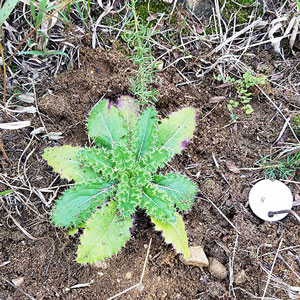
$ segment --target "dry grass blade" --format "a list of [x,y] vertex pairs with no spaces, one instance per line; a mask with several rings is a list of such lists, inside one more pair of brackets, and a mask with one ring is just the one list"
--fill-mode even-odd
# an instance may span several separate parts
[[16,122],[2,123],[0,123],[0,129],[9,130],[14,130],[23,128],[27,127],[31,125],[30,121],[20,121]]
[[267,25],[267,22],[263,21],[261,20],[263,19],[258,19],[241,30],[237,32],[233,35],[225,40],[225,41],[215,48],[212,52],[212,54],[217,52],[219,51],[225,46],[235,40],[239,37],[243,35],[247,32],[252,31],[254,28],[259,27],[259,28],[263,27]]

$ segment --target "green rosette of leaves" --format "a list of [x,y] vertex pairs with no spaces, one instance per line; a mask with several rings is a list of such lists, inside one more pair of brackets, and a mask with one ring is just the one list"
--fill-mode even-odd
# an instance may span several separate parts
[[130,238],[130,229],[133,225],[132,217],[137,207],[145,210],[155,225],[156,230],[161,231],[167,243],[171,243],[178,254],[182,253],[187,260],[189,256],[189,247],[183,219],[177,211],[188,211],[192,206],[197,190],[196,185],[186,177],[178,173],[156,174],[157,169],[161,168],[175,155],[181,152],[192,138],[195,127],[195,109],[187,107],[171,114],[169,118],[163,119],[159,122],[156,110],[150,107],[141,112],[138,105],[132,97],[122,96],[116,106],[106,100],[98,102],[91,111],[88,120],[88,127],[89,135],[93,142],[91,147],[85,148],[67,145],[45,149],[43,157],[62,178],[75,182],[74,186],[64,192],[62,196],[57,202],[52,212],[52,222],[57,226],[68,228],[73,232],[77,228],[84,228],[77,254],[77,262],[82,263],[91,263],[109,258],[120,250]]

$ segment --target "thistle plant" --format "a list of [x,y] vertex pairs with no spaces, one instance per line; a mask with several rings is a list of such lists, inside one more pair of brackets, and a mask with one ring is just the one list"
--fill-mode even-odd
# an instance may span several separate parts
[[161,231],[167,243],[171,243],[177,252],[183,254],[185,258],[189,259],[189,251],[187,237],[183,221],[177,210],[188,211],[192,205],[197,191],[196,185],[186,177],[178,173],[156,174],[157,169],[163,167],[174,155],[178,154],[185,148],[192,137],[195,126],[195,109],[187,107],[171,114],[169,118],[163,119],[159,122],[156,110],[150,107],[140,113],[139,106],[131,97],[122,96],[116,105],[106,100],[98,102],[91,111],[88,120],[88,129],[89,135],[93,142],[93,146],[85,148],[67,145],[45,149],[43,157],[61,177],[76,182],[74,186],[64,192],[62,196],[57,202],[52,212],[52,221],[57,226],[69,228],[84,228],[77,254],[77,262],[82,263],[91,263],[109,258],[120,250],[130,238],[130,229],[133,225],[133,215],[137,207],[145,210],[155,225],[156,230]]

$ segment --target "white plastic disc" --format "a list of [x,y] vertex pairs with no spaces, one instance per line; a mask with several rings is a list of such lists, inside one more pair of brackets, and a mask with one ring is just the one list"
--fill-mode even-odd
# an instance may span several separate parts
[[287,216],[287,213],[277,214],[272,217],[268,215],[270,211],[275,211],[291,209],[293,205],[293,197],[291,192],[289,188],[283,183],[277,180],[273,181],[266,179],[260,181],[254,185],[250,191],[249,196],[249,203],[252,210],[258,217],[264,220],[269,221],[277,221]]

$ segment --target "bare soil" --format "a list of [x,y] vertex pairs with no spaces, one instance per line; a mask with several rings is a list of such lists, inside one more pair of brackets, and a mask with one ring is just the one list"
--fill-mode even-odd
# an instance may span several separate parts
[[[226,166],[226,162],[231,161],[239,168],[253,167],[260,156],[267,154],[284,124],[284,120],[276,112],[269,101],[257,93],[252,102],[254,113],[246,117],[241,111],[239,122],[231,124],[225,101],[213,102],[211,97],[226,96],[235,91],[230,87],[221,87],[209,74],[198,87],[177,84],[183,81],[174,68],[157,74],[153,85],[160,93],[157,109],[162,118],[180,107],[191,106],[196,107],[198,123],[193,141],[181,155],[176,157],[167,168],[175,169],[191,177],[199,186],[199,194],[192,209],[184,217],[190,245],[202,245],[208,257],[214,257],[227,268],[228,274],[224,280],[213,276],[208,269],[184,265],[170,247],[166,245],[159,232],[155,232],[152,224],[142,211],[136,212],[133,236],[120,253],[99,266],[78,264],[75,259],[79,235],[70,236],[63,230],[54,227],[49,220],[51,209],[57,197],[63,192],[66,182],[60,179],[40,156],[46,147],[63,144],[88,145],[86,122],[89,111],[100,98],[115,100],[122,94],[129,94],[129,79],[133,74],[133,67],[123,55],[116,51],[94,50],[86,49],[81,52],[81,68],[58,76],[47,89],[47,94],[39,99],[37,104],[40,114],[32,117],[32,128],[42,127],[41,119],[48,132],[63,132],[63,139],[53,141],[29,134],[33,128],[4,133],[4,145],[10,161],[6,161],[0,154],[0,173],[13,180],[15,186],[25,185],[36,191],[52,186],[58,186],[47,193],[42,190],[45,201],[27,189],[22,192],[26,197],[21,200],[16,196],[4,196],[0,216],[0,299],[6,300],[35,299],[107,299],[137,283],[140,278],[149,244],[152,239],[142,290],[133,289],[118,299],[171,300],[255,299],[248,293],[258,296],[263,296],[268,274],[261,267],[270,270],[280,241],[282,249],[272,273],[291,286],[299,285],[300,264],[299,257],[300,226],[292,215],[277,223],[263,222],[253,215],[247,203],[248,193],[253,183],[264,176],[261,170],[244,170],[237,174],[230,171]],[[285,289],[277,289],[274,283],[268,287],[267,294],[287,299]],[[280,101],[281,89],[269,89],[269,95],[276,102]],[[25,280],[19,287],[11,286],[11,281],[22,276]],[[292,136],[289,132],[285,141],[292,141]],[[0,191],[9,188],[0,184]],[[292,191],[297,192],[294,185],[290,184]],[[216,207],[220,209],[227,219],[222,216]],[[70,288],[79,284],[89,285]],[[290,109],[287,104],[283,103],[286,110]],[[213,155],[219,164],[217,169]]]

